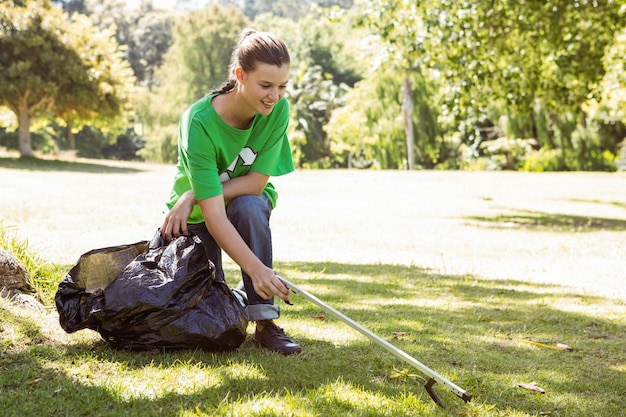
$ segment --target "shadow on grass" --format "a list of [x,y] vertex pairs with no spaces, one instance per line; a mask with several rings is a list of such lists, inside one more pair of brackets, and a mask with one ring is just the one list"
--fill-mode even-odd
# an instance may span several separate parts
[[[248,339],[237,352],[221,353],[186,351],[147,353],[112,350],[104,341],[57,345],[38,332],[36,324],[23,319],[20,323],[28,338],[27,348],[2,353],[1,406],[11,415],[144,415],[231,415],[282,416],[291,414],[279,410],[287,403],[293,415],[347,416],[494,415],[521,415],[618,416],[626,407],[623,389],[626,355],[625,302],[571,293],[566,288],[511,280],[495,281],[471,277],[434,274],[423,268],[388,265],[365,265],[287,262],[274,265],[290,280],[474,395],[468,405],[439,385],[437,391],[448,408],[447,413],[438,409],[423,390],[419,377],[389,378],[395,371],[411,367],[332,317],[319,320],[324,311],[297,295],[292,297],[295,306],[284,306],[281,323],[304,347],[303,355],[287,358],[261,351]],[[203,371],[211,374],[187,392],[177,392],[176,378],[192,379]],[[167,392],[150,396],[138,394],[134,386],[166,384],[173,380]],[[573,351],[561,351],[524,344],[525,339],[553,346],[559,341],[573,347]],[[547,392],[541,396],[516,386],[534,381]],[[228,269],[229,281],[238,279],[238,270]],[[373,402],[349,400],[361,394]],[[96,376],[101,372],[113,372],[101,381]]]
[[582,216],[562,214],[557,214],[523,210],[516,210],[515,214],[502,214],[491,216],[469,216],[465,219],[477,221],[479,226],[482,226],[501,229],[513,229],[517,228],[522,229],[565,233],[576,232],[613,231],[626,231],[626,220],[586,216]]
[[118,167],[107,165],[105,161],[98,163],[75,162],[69,161],[42,159],[34,157],[0,157],[0,168],[33,171],[65,171],[70,172],[101,173],[139,173],[143,170],[127,167]]
[[602,204],[606,205],[610,205],[626,209],[626,203],[617,201],[607,201],[599,200],[579,199],[569,199],[568,201],[576,202],[589,203]]

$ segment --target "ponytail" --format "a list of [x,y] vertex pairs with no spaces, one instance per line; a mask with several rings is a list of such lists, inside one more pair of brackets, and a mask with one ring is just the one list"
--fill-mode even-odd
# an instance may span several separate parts
[[217,89],[212,91],[210,94],[223,94],[229,92],[234,89],[237,80],[231,79],[224,83],[223,86]]

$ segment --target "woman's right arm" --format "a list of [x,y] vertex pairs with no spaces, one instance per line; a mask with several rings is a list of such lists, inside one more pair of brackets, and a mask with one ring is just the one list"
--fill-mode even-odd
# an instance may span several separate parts
[[277,296],[288,302],[289,298],[289,290],[277,277],[275,272],[263,264],[250,249],[227,217],[225,207],[223,195],[204,199],[198,202],[203,214],[207,228],[217,243],[251,278],[255,291],[261,298],[268,299]]

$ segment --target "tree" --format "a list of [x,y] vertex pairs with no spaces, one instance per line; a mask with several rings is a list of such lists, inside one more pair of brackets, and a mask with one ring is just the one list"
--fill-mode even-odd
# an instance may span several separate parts
[[539,102],[553,120],[561,115],[571,114],[578,121],[582,116],[582,106],[589,98],[598,95],[597,85],[603,77],[604,69],[600,64],[606,48],[613,40],[613,35],[626,25],[626,9],[624,0],[590,1],[565,1],[547,2],[539,0],[486,2],[475,0],[450,1],[444,0],[368,0],[362,20],[387,42],[391,53],[414,67],[419,67],[442,79],[442,116],[457,123],[465,122],[475,123],[495,101],[504,103],[512,113],[531,115]]
[[143,133],[147,140],[146,153],[152,159],[167,162],[176,161],[176,126],[181,113],[191,104],[226,81],[228,77],[228,68],[232,50],[238,39],[239,32],[251,24],[240,10],[232,7],[227,9],[213,4],[204,9],[179,14],[172,30],[173,42],[164,57],[163,65],[155,71],[153,87],[150,91],[144,90],[139,96],[136,108],[138,118],[143,127]]
[[[416,11],[416,5],[400,0],[401,6],[405,6],[407,10],[393,10],[392,2],[382,2],[374,1],[368,2],[368,10],[361,16],[360,23],[371,27],[382,39],[388,43],[388,56],[392,59],[388,64],[403,72],[401,109],[401,113],[404,123],[406,151],[406,165],[409,170],[415,169],[415,139],[413,119],[413,111],[415,107],[412,94],[413,88],[411,77],[412,73],[422,74],[423,64],[418,57],[420,48],[419,39],[422,28],[419,15]],[[394,15],[398,13],[397,17],[401,21],[389,20],[389,14]],[[402,25],[402,30],[398,26]]]
[[52,4],[57,4],[61,6],[68,14],[72,15],[73,13],[88,14],[87,6],[86,4],[86,0],[52,0]]
[[221,3],[228,4],[234,4],[241,8],[249,19],[256,20],[258,16],[265,14],[289,19],[293,21],[297,21],[314,13],[315,9],[333,7],[337,8],[348,9],[354,4],[353,0],[285,0],[278,1],[272,0],[221,0]]
[[336,86],[330,77],[325,77],[320,66],[307,67],[303,64],[293,69],[289,87],[289,96],[291,104],[291,118],[296,122],[292,124],[292,128],[302,131],[305,136],[304,140],[297,144],[302,152],[302,161],[295,161],[300,163],[309,162],[318,162],[325,159],[330,159],[331,149],[327,134],[324,127],[330,118],[333,109],[343,103],[341,98],[345,93],[345,86]]
[[88,0],[89,16],[100,29],[107,30],[114,28],[116,40],[118,44],[125,47],[125,56],[128,60],[138,82],[150,88],[156,82],[154,78],[156,69],[162,65],[164,56],[173,42],[172,28],[174,24],[174,15],[169,11],[154,8],[151,0],[143,0],[137,9],[129,10],[125,1],[116,0],[101,0],[97,2],[93,0]]
[[131,41],[129,45],[128,58],[132,68],[138,81],[150,88],[155,81],[156,70],[163,64],[165,55],[173,42],[172,28],[174,24],[174,19],[171,14],[161,10],[151,10],[141,14],[131,32]]
[[603,58],[603,65],[605,70],[605,74],[600,85],[600,96],[598,102],[590,103],[589,110],[598,113],[597,117],[604,120],[609,123],[619,122],[626,123],[626,59],[626,29],[623,29],[615,34],[615,40]]
[[30,126],[33,119],[48,114],[55,114],[67,120],[92,118],[101,113],[109,117],[120,116],[124,104],[128,99],[128,87],[133,81],[118,52],[110,33],[99,32],[83,18],[68,22],[68,16],[59,8],[44,0],[27,0],[22,2],[11,1],[0,3],[0,102],[17,115],[20,156],[33,156],[30,138]]
[[[415,131],[415,145],[414,159],[420,167],[431,168],[440,161],[442,150],[438,142],[439,134],[436,113],[429,94],[430,87],[420,73],[411,73],[408,79],[404,72],[383,65],[371,73],[345,95],[345,106],[335,110],[325,129],[328,133],[334,160],[341,166],[374,166],[384,169],[406,169],[409,165],[409,149],[406,145],[406,124],[407,120]],[[402,113],[403,97],[412,97],[415,109],[406,119]],[[408,81],[411,91],[403,91]]]
[[355,53],[360,49],[359,38],[354,36],[348,20],[342,19],[330,20],[326,11],[318,10],[313,14],[296,22],[288,19],[264,15],[258,17],[255,23],[261,29],[271,31],[284,40],[289,47],[292,68],[288,90],[292,119],[290,136],[296,162],[302,165],[327,166],[331,153],[330,141],[324,127],[329,121],[332,111],[343,104],[343,97],[348,88],[362,78],[363,65]]
[[[86,16],[80,15],[75,15],[71,27],[71,32],[67,35],[73,38],[72,44],[80,51],[83,64],[88,70],[83,73],[79,73],[71,84],[61,90],[55,102],[54,113],[66,122],[68,133],[68,140],[70,149],[75,149],[74,129],[79,129],[86,123],[90,122],[96,126],[111,128],[124,112],[124,105],[129,102],[134,78],[129,65],[123,58],[123,54],[114,41],[114,33],[109,30],[94,32],[94,27]],[[96,81],[93,77],[94,72],[98,73]],[[119,121],[125,125],[127,121]]]
[[186,107],[226,81],[228,77],[228,68],[232,50],[238,39],[239,32],[249,25],[249,21],[239,9],[233,7],[225,8],[212,4],[204,9],[186,13],[179,16],[173,30],[174,42],[166,54],[163,66],[159,72],[162,92],[178,107],[177,115]]

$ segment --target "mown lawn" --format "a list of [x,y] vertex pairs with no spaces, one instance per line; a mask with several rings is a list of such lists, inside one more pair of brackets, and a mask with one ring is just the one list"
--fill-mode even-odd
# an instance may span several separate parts
[[[303,355],[288,358],[257,349],[249,337],[237,352],[171,351],[134,352],[114,350],[92,330],[66,334],[61,330],[53,300],[57,286],[82,251],[151,237],[162,218],[159,208],[171,182],[171,167],[0,158],[0,179],[6,188],[0,209],[0,245],[15,254],[28,269],[45,309],[23,308],[0,297],[0,416],[321,416],[620,416],[626,408],[626,301],[623,290],[625,224],[623,187],[626,176],[592,173],[557,173],[553,174],[430,172],[300,171],[280,180],[281,202],[273,217],[278,271],[295,284],[350,317],[474,396],[468,404],[438,384],[434,387],[447,409],[438,408],[423,388],[424,375],[301,296],[292,296],[293,306],[283,305],[279,324],[303,345]],[[232,286],[239,280],[237,268],[227,262],[227,279]],[[28,239],[47,254],[43,259],[29,247]],[[568,345],[572,350],[556,349],[557,344]]]
[[[626,407],[623,393],[626,368],[626,305],[621,301],[571,294],[559,287],[512,281],[483,280],[473,276],[438,275],[417,267],[328,263],[278,263],[277,268],[292,281],[474,395],[467,404],[439,385],[436,391],[448,409],[439,409],[423,389],[423,375],[300,296],[294,295],[295,306],[284,306],[280,324],[304,346],[304,353],[298,357],[284,357],[257,349],[248,338],[238,352],[216,354],[202,351],[136,352],[113,350],[94,332],[86,330],[67,336],[59,330],[53,307],[42,312],[19,308],[3,300],[0,305],[1,387],[0,404],[4,416],[49,415],[86,416],[398,416],[463,415],[498,416],[618,416]],[[546,392],[542,394],[517,386],[534,382]],[[571,351],[552,349],[558,342],[572,347]],[[229,269],[229,282],[237,279],[237,270]]]

